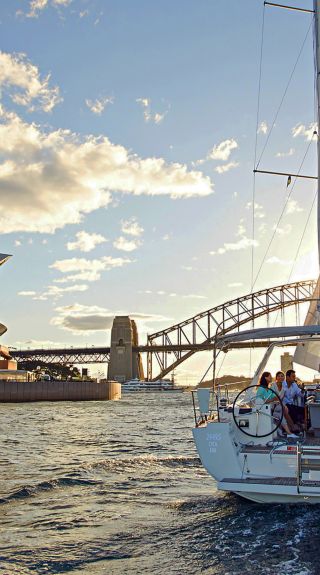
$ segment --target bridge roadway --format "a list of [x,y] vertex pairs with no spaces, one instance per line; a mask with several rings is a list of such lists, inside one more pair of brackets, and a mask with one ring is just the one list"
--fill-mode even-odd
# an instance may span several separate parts
[[[51,349],[36,349],[16,350],[10,349],[10,355],[19,363],[29,361],[43,363],[53,363],[65,365],[74,365],[89,364],[108,363],[110,358],[110,347],[96,347],[76,348]],[[131,348],[133,352],[145,353],[174,352],[193,351],[191,352],[208,351],[213,350],[215,344],[211,343],[205,343],[203,344],[175,345],[163,345],[153,346],[143,345]],[[270,341],[263,341],[241,342],[230,344],[227,349],[258,347],[267,347],[272,342]]]

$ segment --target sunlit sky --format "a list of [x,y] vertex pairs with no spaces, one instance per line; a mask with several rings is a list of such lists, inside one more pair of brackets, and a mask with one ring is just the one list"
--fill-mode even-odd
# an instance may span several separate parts
[[[255,153],[261,169],[316,175],[315,144],[312,140],[315,119],[311,15],[272,8],[265,8],[259,115],[257,119],[261,34],[264,7],[262,0],[32,0],[3,0],[0,5],[0,154],[1,252],[14,255],[1,269],[1,321],[9,327],[1,343],[18,347],[108,345],[113,315],[127,314],[137,320],[141,343],[145,343],[147,335],[228,300],[250,292],[252,283],[251,258],[254,244],[254,280],[263,261],[254,289],[317,276],[316,228],[315,209],[310,213],[316,188],[313,180],[293,180],[288,189],[286,177],[257,175],[254,186],[253,171]],[[207,366],[201,357],[181,368],[186,377],[200,376]],[[228,357],[223,371],[248,374],[248,357],[244,353],[235,366]],[[312,9],[312,0],[291,0],[290,4]],[[252,233],[253,193],[255,200],[254,239]]]

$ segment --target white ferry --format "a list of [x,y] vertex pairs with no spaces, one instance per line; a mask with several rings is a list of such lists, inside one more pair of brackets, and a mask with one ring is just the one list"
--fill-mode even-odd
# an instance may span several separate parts
[[167,379],[152,381],[146,381],[135,379],[133,379],[128,381],[121,384],[122,392],[126,393],[127,392],[153,392],[171,391],[175,389],[174,384],[171,380],[165,380]]

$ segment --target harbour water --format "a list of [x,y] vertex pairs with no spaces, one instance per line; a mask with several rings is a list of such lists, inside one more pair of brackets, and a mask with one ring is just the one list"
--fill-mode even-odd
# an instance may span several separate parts
[[88,574],[93,575],[196,574],[204,572],[208,575],[268,574],[319,575],[320,508],[304,506],[264,506],[247,502],[236,496],[217,492],[213,481],[201,466],[194,447],[191,431],[193,419],[190,393],[127,394],[120,402],[101,402],[0,404],[1,473],[0,478],[0,575]]

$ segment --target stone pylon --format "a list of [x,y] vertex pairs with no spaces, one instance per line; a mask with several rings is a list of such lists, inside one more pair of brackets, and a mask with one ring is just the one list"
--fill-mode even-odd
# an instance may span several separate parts
[[138,333],[136,323],[128,316],[115,316],[111,333],[110,360],[108,368],[108,379],[122,382],[137,378],[140,380],[144,379],[143,367],[141,357],[139,352],[133,351],[133,347],[138,346]]

